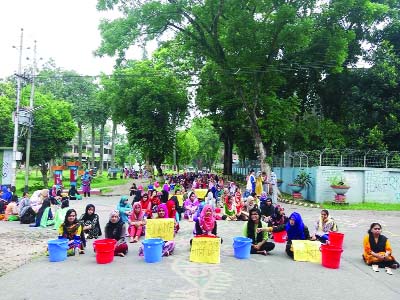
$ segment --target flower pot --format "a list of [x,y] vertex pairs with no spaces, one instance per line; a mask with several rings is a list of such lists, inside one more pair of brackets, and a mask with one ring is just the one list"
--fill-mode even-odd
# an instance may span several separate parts
[[60,171],[64,170],[64,166],[52,166],[51,169],[53,171]]
[[331,185],[331,187],[337,195],[343,195],[347,193],[347,192],[350,188],[350,186],[340,185]]
[[301,191],[304,187],[304,185],[292,184],[287,185],[289,186],[289,187],[292,191],[293,192],[297,193]]

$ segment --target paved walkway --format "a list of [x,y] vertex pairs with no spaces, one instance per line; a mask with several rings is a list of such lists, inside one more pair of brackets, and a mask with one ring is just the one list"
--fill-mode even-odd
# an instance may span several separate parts
[[[137,299],[226,299],[266,299],[271,297],[275,300],[292,298],[297,299],[335,299],[348,300],[358,298],[365,300],[400,300],[400,271],[395,269],[393,277],[383,272],[375,273],[361,261],[362,240],[371,222],[378,221],[384,226],[384,232],[391,241],[395,256],[400,257],[400,212],[338,211],[331,211],[332,216],[337,220],[341,231],[345,233],[344,251],[342,257],[340,269],[335,270],[325,268],[318,264],[291,261],[284,252],[285,244],[276,244],[276,248],[268,257],[252,255],[250,259],[238,260],[233,257],[233,237],[241,235],[242,222],[219,221],[218,226],[218,233],[224,240],[221,251],[221,263],[217,265],[198,264],[189,262],[189,242],[193,224],[186,221],[181,223],[181,230],[176,237],[176,252],[171,256],[163,259],[161,263],[147,264],[137,254],[139,244],[129,244],[129,252],[126,258],[115,257],[113,263],[105,265],[97,265],[90,240],[85,255],[68,258],[65,262],[50,263],[47,257],[39,256],[32,261],[0,277],[1,299],[105,299],[109,300],[126,298]],[[119,196],[100,197],[96,196],[88,201],[74,201],[71,206],[82,213],[87,203],[96,204],[96,211],[100,216],[103,229],[109,212],[119,202]],[[3,222],[0,226],[0,239],[13,232],[29,235],[41,233],[44,240],[50,235],[57,236],[55,231],[40,229],[34,229],[17,224]],[[284,204],[287,214],[296,211],[301,213],[306,224],[310,227],[319,215],[319,209],[300,207]],[[124,186],[113,192],[124,191]]]

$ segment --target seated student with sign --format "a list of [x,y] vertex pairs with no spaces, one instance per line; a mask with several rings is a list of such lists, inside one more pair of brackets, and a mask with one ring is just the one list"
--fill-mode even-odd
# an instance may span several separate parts
[[[162,251],[162,256],[168,256],[172,255],[173,252],[175,247],[175,242],[173,241],[164,241],[164,243]],[[166,204],[162,203],[163,204],[158,205],[157,213],[157,217],[154,219],[167,219],[169,218],[168,214],[168,210]],[[142,244],[139,249],[139,256],[144,256],[144,248]]]
[[285,229],[287,233],[287,239],[286,250],[285,250],[288,256],[289,256],[294,259],[294,255],[292,243],[293,240],[308,240],[310,237],[308,228],[303,222],[302,218],[300,214],[296,212],[293,212],[290,216],[288,221],[285,226]]
[[[213,207],[210,205],[205,205],[199,217],[195,223],[195,227],[194,231],[195,237],[207,236],[210,237],[217,237],[217,225],[215,213]],[[192,238],[189,243],[192,244]],[[222,244],[222,240],[221,238],[221,242]]]
[[168,215],[169,217],[174,219],[174,231],[175,235],[179,230],[180,228],[179,221],[179,214],[177,210],[177,206],[178,200],[175,195],[172,198],[167,201],[166,205],[168,209]]
[[261,220],[261,213],[258,209],[254,208],[249,211],[249,220],[244,224],[243,231],[243,235],[251,239],[252,239],[251,254],[257,254],[266,255],[275,248],[275,244],[271,242],[268,242],[268,232],[272,232],[272,227],[268,227],[268,225]]
[[145,213],[142,210],[140,202],[135,202],[133,205],[133,210],[129,218],[129,224],[128,231],[130,238],[130,243],[135,243],[139,241],[140,236],[141,236],[144,229],[145,222],[144,217]]

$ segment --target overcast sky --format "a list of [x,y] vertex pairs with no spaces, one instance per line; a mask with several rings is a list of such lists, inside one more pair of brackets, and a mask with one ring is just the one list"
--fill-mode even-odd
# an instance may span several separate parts
[[[74,70],[83,75],[97,75],[102,71],[108,74],[111,73],[114,63],[113,58],[95,58],[92,53],[100,44],[100,34],[98,27],[101,18],[112,18],[113,14],[96,11],[97,0],[0,0],[0,78],[14,74],[18,67],[18,51],[11,46],[19,46],[21,28],[24,28],[24,48],[29,47],[33,48],[33,41],[37,39],[37,47],[38,57],[42,57],[44,62],[53,57],[57,66],[70,70]],[[23,49],[23,65],[29,64],[25,57],[33,57],[33,51]]]

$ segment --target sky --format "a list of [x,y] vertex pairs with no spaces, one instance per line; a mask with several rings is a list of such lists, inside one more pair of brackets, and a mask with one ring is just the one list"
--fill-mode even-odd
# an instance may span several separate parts
[[[22,69],[32,62],[34,40],[37,40],[37,58],[41,57],[43,63],[53,58],[57,66],[67,70],[73,70],[83,75],[97,75],[101,73],[111,74],[115,60],[109,57],[100,58],[93,55],[93,51],[97,49],[101,41],[100,34],[98,27],[102,18],[114,19],[117,14],[110,12],[97,12],[96,7],[97,0],[0,0],[0,78],[4,78],[17,72],[18,66],[19,52],[13,46],[19,47],[21,28],[24,28]],[[26,49],[29,46],[31,50]]]

